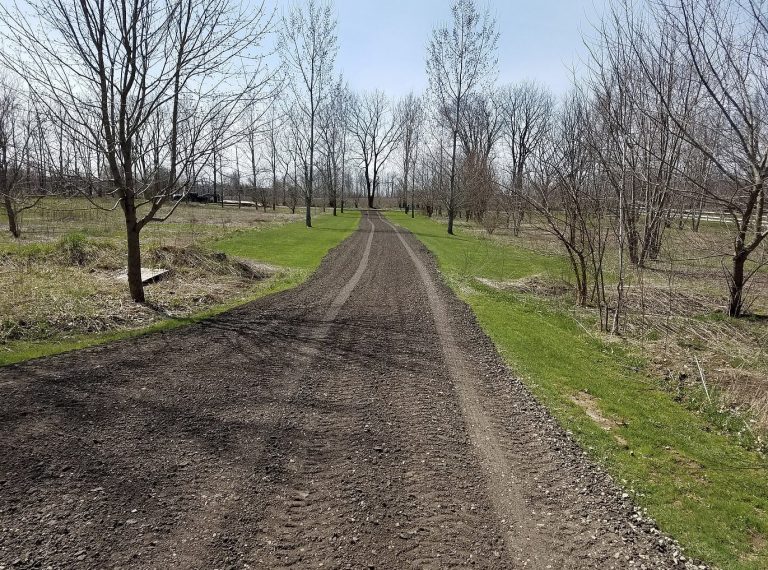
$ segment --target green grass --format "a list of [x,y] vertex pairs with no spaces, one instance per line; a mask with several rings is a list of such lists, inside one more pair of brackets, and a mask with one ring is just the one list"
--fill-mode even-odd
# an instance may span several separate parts
[[[359,223],[360,214],[356,210],[337,216],[323,215],[313,218],[313,229],[307,229],[302,221],[252,230],[241,230],[226,238],[213,244],[214,249],[233,255],[279,266],[281,270],[248,293],[222,304],[185,318],[167,318],[146,327],[88,335],[78,335],[61,339],[38,341],[12,341],[0,346],[0,366],[17,363],[34,358],[52,355],[164,330],[169,330],[200,321],[252,300],[299,285],[317,268],[327,252],[351,234]],[[26,246],[36,251],[38,245]]]
[[313,217],[313,228],[306,228],[303,222],[294,222],[275,229],[257,230],[239,230],[214,244],[214,249],[234,256],[248,258],[283,267],[288,267],[308,271],[316,269],[327,252],[350,234],[358,225],[360,215],[358,211],[348,211],[335,217],[328,215]]
[[[448,236],[443,225],[422,217],[412,219],[400,213],[391,213],[389,218],[410,230],[433,252],[447,281],[474,310],[482,327],[486,330],[508,362],[566,429],[571,430],[582,446],[614,476],[657,521],[662,530],[679,540],[688,554],[727,569],[756,569],[768,567],[768,464],[763,456],[746,450],[731,436],[721,433],[703,417],[678,403],[655,381],[643,373],[642,360],[626,350],[620,343],[605,343],[586,333],[566,311],[549,302],[517,293],[498,291],[480,284],[472,278],[513,279],[533,274],[559,274],[563,267],[561,258],[538,255],[513,245],[505,246],[467,235]],[[601,428],[571,398],[582,390],[596,399],[601,414],[617,424],[610,432]]]
[[452,275],[464,277],[478,276],[496,280],[504,280],[515,279],[535,274],[546,275],[553,277],[567,277],[568,265],[562,257],[541,254],[525,248],[506,246],[493,239],[477,237],[465,234],[459,229],[457,235],[449,236],[444,225],[422,216],[411,218],[402,213],[388,213],[389,217],[414,232],[434,252],[439,252],[439,260],[442,268]]

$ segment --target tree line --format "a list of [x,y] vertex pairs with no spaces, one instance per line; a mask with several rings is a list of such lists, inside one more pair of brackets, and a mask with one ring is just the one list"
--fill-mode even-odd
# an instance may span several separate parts
[[[281,14],[262,4],[245,9],[235,0],[84,0],[75,5],[55,0],[26,0],[21,7],[0,7],[3,45],[0,51],[0,188],[11,234],[20,235],[19,214],[51,194],[84,195],[96,207],[121,209],[125,223],[130,294],[143,302],[140,232],[147,224],[167,220],[189,193],[210,192],[221,202],[225,187],[239,198],[246,192],[265,208],[286,205],[294,211],[303,201],[306,225],[311,227],[313,204],[344,212],[345,205],[376,207],[384,191],[408,212],[447,216],[449,234],[457,217],[475,221],[491,233],[504,226],[517,235],[527,219],[555,236],[570,260],[578,304],[598,306],[604,329],[619,328],[625,267],[642,267],[659,258],[666,230],[674,224],[696,230],[711,216],[727,219],[733,250],[722,258],[730,316],[744,314],[746,285],[760,264],[767,236],[764,181],[768,173],[768,143],[763,119],[768,115],[768,20],[765,0],[613,1],[585,41],[589,55],[568,93],[558,97],[535,80],[500,86],[497,82],[499,30],[493,16],[471,0],[453,0],[449,20],[431,30],[424,58],[429,89],[394,100],[380,90],[354,91],[337,68],[337,23],[332,5],[315,0],[293,4]],[[604,266],[607,251],[619,251],[619,281],[615,296],[606,291]],[[94,197],[112,197],[111,206]]]

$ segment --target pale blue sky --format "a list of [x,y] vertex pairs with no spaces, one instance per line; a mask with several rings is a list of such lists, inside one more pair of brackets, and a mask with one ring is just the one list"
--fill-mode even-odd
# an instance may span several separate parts
[[[396,97],[412,90],[421,91],[427,85],[424,68],[425,47],[434,25],[450,20],[450,0],[335,0],[334,5],[338,15],[339,33],[339,54],[337,65],[354,89],[382,88]],[[570,79],[569,68],[585,56],[580,32],[590,33],[592,24],[597,21],[604,0],[501,0],[486,2],[479,0],[478,6],[488,6],[495,17],[501,34],[499,44],[499,82],[504,83],[528,79],[535,79],[549,86],[558,94],[568,90]],[[278,0],[278,5],[286,5],[288,1]]]

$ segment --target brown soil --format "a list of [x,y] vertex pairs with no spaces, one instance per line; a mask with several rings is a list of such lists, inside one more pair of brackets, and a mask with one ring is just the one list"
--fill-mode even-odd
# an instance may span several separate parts
[[476,566],[486,568],[682,568],[677,547],[643,518],[606,474],[594,465],[507,369],[468,309],[441,283],[433,260],[414,238],[371,213],[365,216],[359,231],[329,254],[318,272],[300,288],[260,300],[195,326],[0,369],[0,567],[29,568],[431,568]]

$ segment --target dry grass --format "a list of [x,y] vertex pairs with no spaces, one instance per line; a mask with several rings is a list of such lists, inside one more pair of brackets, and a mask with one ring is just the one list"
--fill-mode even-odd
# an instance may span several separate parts
[[[251,207],[222,207],[216,204],[182,203],[166,223],[150,223],[141,234],[145,243],[157,243],[161,245],[187,245],[220,236],[236,229],[275,225],[302,219],[302,213],[293,214],[286,208],[280,207],[274,212],[268,208],[267,212]],[[52,198],[42,200],[36,208],[23,212],[20,221],[22,232],[21,243],[54,242],[73,232],[81,232],[93,237],[106,237],[121,238],[124,234],[124,223],[121,211],[114,208],[114,202],[104,199],[97,200],[97,204],[105,209],[96,208],[83,198]],[[0,235],[0,246],[19,242],[3,231]],[[4,213],[0,211],[0,224],[4,224],[6,220]],[[167,209],[158,214],[164,215]]]
[[546,297],[558,297],[569,294],[571,290],[567,283],[561,281],[557,281],[539,274],[535,274],[518,279],[501,281],[493,280],[476,276],[477,281],[492,288],[503,291],[512,291]]
[[763,262],[767,252],[765,247],[754,254],[756,272],[747,289],[747,309],[750,315],[741,319],[728,319],[725,312],[727,300],[725,273],[730,254],[730,235],[718,224],[706,224],[697,232],[677,228],[668,230],[664,247],[659,260],[644,271],[635,270],[631,275],[627,298],[628,317],[624,329],[626,338],[644,351],[657,374],[685,378],[689,391],[702,390],[705,384],[714,397],[714,405],[724,412],[730,411],[736,422],[744,424],[743,429],[768,433],[768,275]]
[[701,389],[706,383],[708,391],[717,393],[721,407],[727,407],[740,416],[748,416],[759,431],[768,433],[768,320],[761,318],[730,319],[725,317],[718,298],[704,294],[689,285],[669,288],[650,286],[630,288],[627,298],[627,318],[624,329],[624,336],[645,354],[657,375],[685,379],[689,389]]
[[[630,270],[626,276],[626,312],[622,331],[623,339],[645,356],[653,373],[660,378],[683,378],[689,394],[702,391],[701,372],[717,408],[731,414],[742,429],[768,433],[768,297],[768,266],[762,265],[768,257],[768,246],[755,253],[752,269],[758,268],[747,289],[747,306],[751,316],[741,319],[730,319],[725,316],[727,293],[724,269],[729,262],[731,246],[729,233],[719,223],[702,224],[699,232],[675,227],[667,230],[663,249],[659,258],[642,270]],[[573,292],[562,285],[568,273],[557,275],[532,275],[509,282],[483,282],[495,288],[529,294],[569,307],[572,315],[588,329],[595,320],[592,311],[572,308]],[[500,228],[490,239],[539,253],[564,255],[556,239],[535,224],[526,224],[518,237]],[[607,251],[606,260],[610,297],[615,298],[615,285],[618,263],[618,251]],[[470,224],[461,224],[464,231],[488,237],[482,230]],[[596,329],[590,329],[591,334],[600,335]]]
[[148,302],[142,306],[130,301],[125,283],[116,279],[125,269],[125,253],[121,212],[96,209],[83,199],[52,199],[41,201],[37,208],[24,213],[21,239],[15,241],[8,232],[0,232],[0,346],[8,341],[57,339],[143,327],[169,317],[185,317],[247,295],[274,272],[273,268],[239,260],[207,250],[208,244],[239,229],[269,228],[302,218],[283,209],[265,212],[255,209],[192,204],[180,206],[168,223],[149,224],[142,234],[143,265],[173,270],[169,277],[146,288]]
[[193,245],[185,247],[159,246],[147,248],[144,258],[148,265],[172,270],[169,277],[146,287],[148,302],[143,306],[130,301],[125,283],[118,280],[118,276],[123,270],[123,252],[118,245],[94,238],[77,238],[79,254],[73,259],[67,250],[68,240],[62,240],[50,248],[27,254],[6,254],[0,258],[0,289],[6,293],[0,297],[0,343],[16,340],[41,340],[143,327],[168,317],[185,317],[245,294],[258,282],[272,274],[267,267],[248,264],[219,253],[210,252]]

